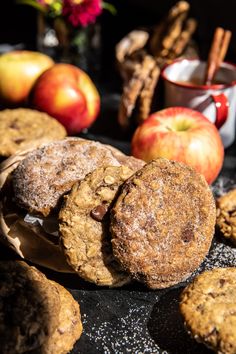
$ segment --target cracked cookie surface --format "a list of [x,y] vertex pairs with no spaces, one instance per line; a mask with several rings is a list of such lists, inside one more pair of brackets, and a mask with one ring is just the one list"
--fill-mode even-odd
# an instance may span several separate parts
[[214,233],[215,219],[215,202],[211,191],[203,176],[197,173],[191,168],[183,164],[163,159],[157,159],[147,164],[127,180],[123,185],[119,195],[111,211],[111,226],[113,253],[127,272],[132,274],[134,278],[144,282],[151,288],[164,288],[178,283],[186,279],[202,262],[209,250]]
[[98,285],[115,286],[121,286],[129,281],[129,277],[120,267],[113,257],[109,229],[109,211],[112,204],[122,183],[133,174],[132,170],[125,166],[115,167],[107,166],[109,167],[99,168],[86,176],[84,180],[74,185],[71,191],[65,198],[65,202],[59,214],[59,227],[63,251],[67,257],[69,263],[76,272],[83,278]]
[[203,343],[218,353],[231,354],[236,353],[236,268],[217,268],[210,271],[206,271],[199,275],[194,279],[193,283],[185,288],[181,295],[180,310],[185,322],[186,327],[191,333],[196,340]]

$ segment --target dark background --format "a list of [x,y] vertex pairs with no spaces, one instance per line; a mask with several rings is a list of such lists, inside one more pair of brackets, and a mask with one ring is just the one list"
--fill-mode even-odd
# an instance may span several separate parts
[[[112,0],[111,2],[116,6],[118,15],[114,17],[106,13],[103,14],[102,21],[103,55],[103,66],[110,70],[112,63],[114,63],[114,46],[124,35],[133,29],[151,26],[157,24],[165,15],[168,11],[177,1],[175,0]],[[189,16],[193,17],[197,20],[198,24],[194,39],[198,45],[201,59],[206,59],[214,31],[217,26],[221,26],[232,31],[232,37],[230,46],[227,55],[226,60],[236,62],[236,0],[189,0],[190,6],[190,11]]]
[[[168,11],[171,6],[177,2],[174,0],[107,0],[116,6],[117,10],[117,15],[113,16],[105,11],[99,20],[102,26],[102,65],[104,69],[104,76],[109,76],[114,64],[114,46],[126,33],[135,28],[155,25]],[[226,59],[236,63],[236,0],[189,0],[191,8],[190,15],[197,19],[198,25],[194,38],[199,46],[200,54],[203,59],[206,58],[215,27],[220,26],[231,30],[233,34],[230,47]],[[1,1],[0,12],[0,44],[5,43],[9,43],[15,45],[21,43],[28,49],[36,49],[37,17],[37,12],[29,6],[18,5],[15,0],[8,0],[6,1]]]

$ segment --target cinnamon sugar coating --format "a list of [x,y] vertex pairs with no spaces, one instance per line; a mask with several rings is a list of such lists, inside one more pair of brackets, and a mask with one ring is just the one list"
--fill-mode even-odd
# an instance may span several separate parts
[[215,220],[216,216],[215,203],[212,193],[204,177],[198,174],[191,168],[183,164],[165,159],[158,159],[147,164],[124,183],[120,194],[111,212],[111,223],[112,243],[114,256],[118,259],[126,271],[131,273],[133,277],[145,283],[151,288],[165,288],[185,280],[202,262],[209,250],[214,233]]
[[41,214],[46,216],[57,207],[63,194],[70,190],[74,183],[84,178],[86,174],[101,166],[112,165],[117,166],[121,165],[114,156],[111,151],[101,144],[96,142],[78,138],[66,138],[66,139],[50,143],[40,148],[29,153],[23,161],[21,161],[13,173],[13,177],[12,182],[16,201],[19,206],[24,208],[32,213]]

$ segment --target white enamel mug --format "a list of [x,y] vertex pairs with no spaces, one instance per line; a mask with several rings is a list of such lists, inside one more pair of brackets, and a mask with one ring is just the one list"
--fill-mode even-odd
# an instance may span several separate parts
[[196,110],[200,112],[210,120],[218,128],[225,148],[231,145],[235,138],[236,103],[236,66],[228,63],[223,63],[217,73],[215,81],[220,83],[209,85],[200,85],[188,82],[198,78],[204,78],[206,63],[195,59],[191,60],[187,59],[181,59],[183,60],[178,60],[166,66],[162,71],[162,78],[164,79],[165,87],[165,107],[178,106],[188,107]]

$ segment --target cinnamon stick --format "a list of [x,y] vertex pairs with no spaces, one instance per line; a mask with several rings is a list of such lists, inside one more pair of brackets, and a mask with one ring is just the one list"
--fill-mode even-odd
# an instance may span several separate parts
[[222,27],[217,27],[214,34],[213,40],[209,54],[205,74],[204,83],[208,85],[212,82],[216,74],[216,73],[225,57],[229,44],[231,36],[231,31],[225,31]]
[[224,33],[223,41],[219,55],[219,61],[218,66],[220,66],[220,65],[223,61],[227,52],[229,45],[232,34],[231,31],[227,30]]

